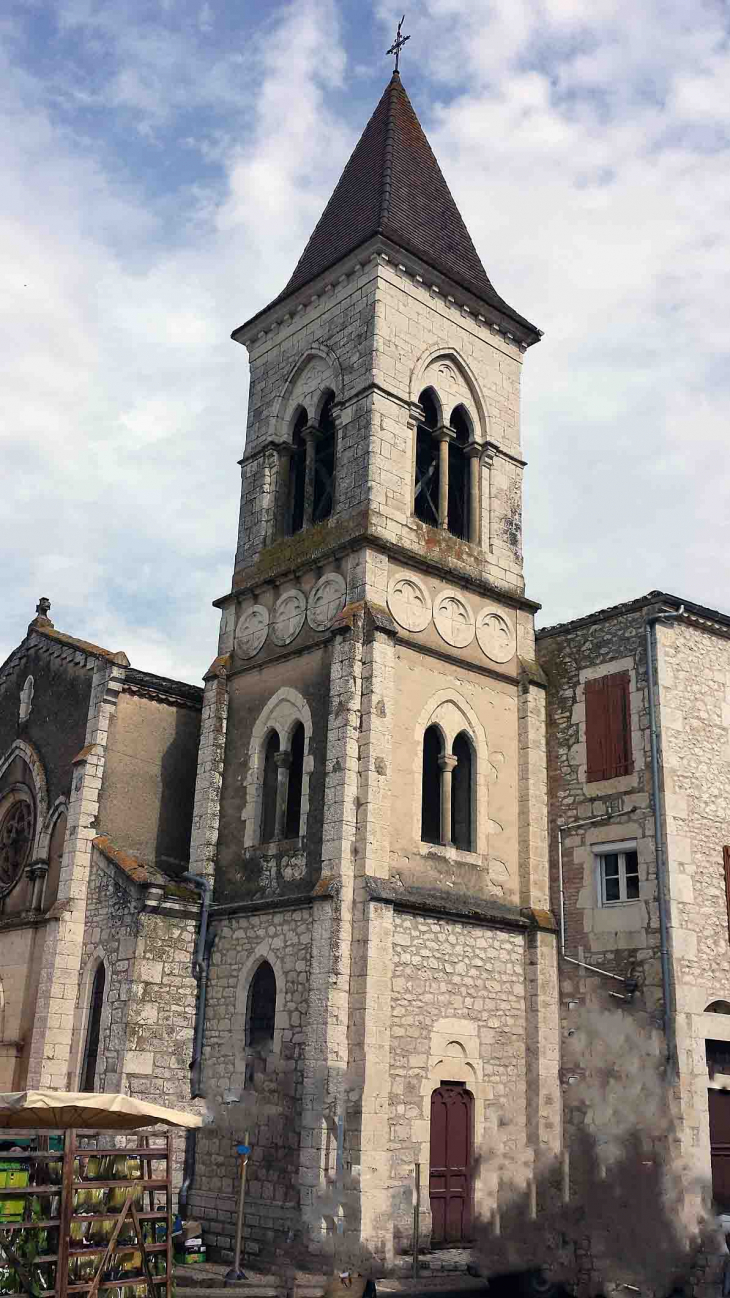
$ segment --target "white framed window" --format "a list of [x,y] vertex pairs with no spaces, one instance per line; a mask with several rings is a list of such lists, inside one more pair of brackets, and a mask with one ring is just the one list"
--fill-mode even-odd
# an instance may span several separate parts
[[640,900],[637,849],[635,839],[621,842],[594,845],[592,849],[597,863],[597,883],[600,906],[607,906]]

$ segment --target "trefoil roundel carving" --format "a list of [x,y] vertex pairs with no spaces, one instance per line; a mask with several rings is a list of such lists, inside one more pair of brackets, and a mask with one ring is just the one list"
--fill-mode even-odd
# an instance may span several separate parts
[[238,622],[235,634],[235,650],[239,657],[246,659],[254,657],[261,649],[266,639],[269,627],[269,611],[263,604],[255,604],[243,613]]
[[276,645],[283,646],[290,644],[297,636],[301,630],[306,616],[306,599],[302,591],[297,589],[292,589],[284,592],[277,601],[272,612],[270,627],[270,635],[272,640]]
[[479,645],[486,657],[496,663],[502,664],[507,662],[514,656],[516,649],[516,631],[510,621],[501,613],[492,608],[487,607],[480,610],[476,622],[476,634]]
[[319,632],[328,629],[346,604],[346,581],[339,573],[327,573],[317,582],[310,592],[307,605],[307,619],[311,628]]
[[389,610],[398,625],[411,632],[422,632],[430,623],[432,615],[432,602],[426,587],[411,574],[392,577],[388,587],[387,601]]
[[463,648],[470,644],[475,635],[475,622],[473,613],[466,601],[455,589],[443,591],[437,598],[434,605],[434,623],[439,634],[446,643],[454,647]]

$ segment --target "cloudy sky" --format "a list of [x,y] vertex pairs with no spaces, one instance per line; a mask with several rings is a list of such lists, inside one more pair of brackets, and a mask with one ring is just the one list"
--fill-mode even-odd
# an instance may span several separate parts
[[[57,627],[127,653],[135,666],[198,681],[216,652],[217,616],[210,604],[230,583],[247,397],[246,353],[229,341],[230,330],[280,292],[390,73],[385,56],[404,0],[10,0],[0,21],[0,137],[3,366],[0,662],[22,637],[39,595],[49,595]],[[659,587],[717,608],[730,609],[728,425],[730,418],[730,11],[726,0],[409,0],[402,76],[496,288],[546,333],[525,360],[522,431],[528,468],[525,519],[528,592],[543,604],[547,624]]]

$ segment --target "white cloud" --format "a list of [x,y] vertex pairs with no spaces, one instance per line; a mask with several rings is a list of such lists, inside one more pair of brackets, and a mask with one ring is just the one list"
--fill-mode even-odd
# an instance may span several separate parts
[[[57,626],[127,652],[139,666],[197,680],[215,653],[217,616],[209,603],[230,581],[246,406],[246,354],[227,340],[230,330],[283,288],[363,121],[343,121],[355,51],[347,70],[335,0],[308,0],[266,9],[241,42],[221,34],[225,8],[199,3],[143,11],[131,0],[60,0],[61,36],[94,63],[87,75],[70,55],[36,74],[20,66],[0,68],[0,162],[5,180],[0,243],[7,308],[0,341],[5,361],[3,459],[7,479],[1,528],[5,573],[0,659],[20,640],[40,594],[50,595]],[[523,391],[527,489],[525,519],[529,588],[551,622],[660,586],[717,606],[728,605],[727,440],[730,269],[725,250],[730,191],[727,132],[730,79],[726,16],[719,4],[653,0],[630,9],[616,0],[515,0],[509,9],[481,0],[424,0],[409,13],[402,73],[497,290],[547,332],[526,358]],[[193,161],[185,184],[164,172],[170,141]],[[403,9],[390,2],[376,5],[388,44]],[[159,159],[160,186],[145,182],[151,156]],[[97,113],[110,125],[106,140],[91,125]],[[20,41],[18,22],[3,28],[8,41]]]

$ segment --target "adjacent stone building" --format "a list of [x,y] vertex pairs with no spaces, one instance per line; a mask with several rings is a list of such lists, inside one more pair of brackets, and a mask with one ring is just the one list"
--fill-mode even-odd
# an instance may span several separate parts
[[37,1088],[126,1090],[139,1098],[188,1100],[196,989],[191,969],[199,903],[197,893],[175,882],[187,868],[202,689],[132,669],[126,656],[58,632],[48,616],[49,602],[42,599],[24,640],[0,669],[0,1091]]
[[[730,617],[656,590],[643,598],[538,632],[538,657],[548,682],[548,766],[552,886],[555,914],[562,917],[561,1008],[564,1056],[569,1055],[569,1036],[582,1005],[630,1015],[664,1033],[676,1104],[676,1155],[688,1193],[701,1193],[711,1184],[715,1203],[730,1208],[730,1091],[725,1090],[730,1069]],[[582,1117],[564,1086],[567,1140],[579,1130]],[[652,774],[652,724],[655,732],[656,788]],[[652,665],[653,692],[648,689],[647,651]]]

